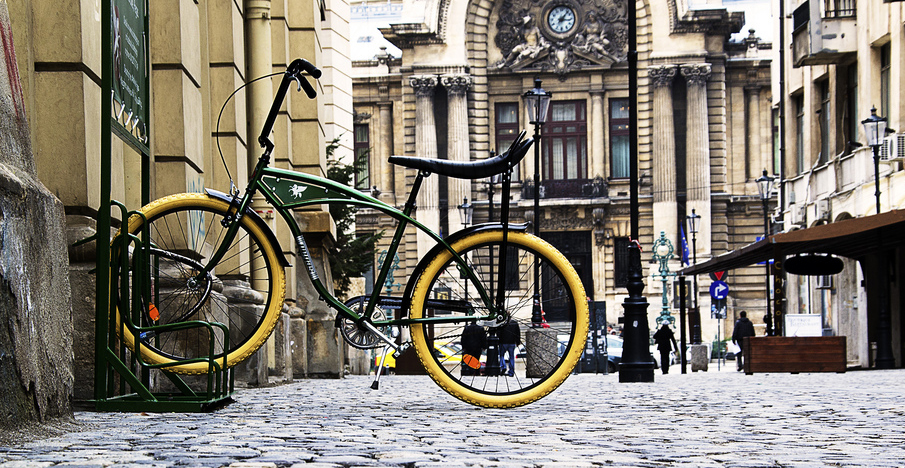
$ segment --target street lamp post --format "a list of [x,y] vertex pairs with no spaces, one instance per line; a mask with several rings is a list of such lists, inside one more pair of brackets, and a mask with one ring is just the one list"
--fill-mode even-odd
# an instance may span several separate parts
[[[700,321],[700,312],[698,308],[698,293],[697,274],[693,275],[691,298],[692,296],[691,328],[690,332],[692,344],[700,344],[702,341],[702,337]],[[693,264],[696,264],[696,235],[699,229],[701,216],[696,214],[695,209],[692,209],[691,215],[687,215],[686,218],[688,225],[688,229],[692,236],[692,258]]]
[[638,154],[638,67],[637,26],[637,14],[635,8],[627,8],[627,46],[629,109],[629,172],[630,243],[628,249],[628,280],[626,286],[628,295],[623,302],[625,328],[623,330],[624,339],[622,360],[619,366],[619,381],[623,383],[632,382],[653,382],[655,365],[650,356],[649,347],[650,334],[648,324],[647,309],[649,305],[643,294],[644,286],[641,259],[639,189],[640,184]]
[[[539,227],[541,216],[539,207],[540,185],[541,130],[546,118],[552,95],[541,88],[541,81],[538,77],[534,79],[534,89],[529,90],[523,95],[526,113],[529,119],[530,123],[534,125],[534,205],[533,228],[534,235],[539,237]],[[539,263],[534,261],[534,297],[532,313],[532,328],[542,327],[542,316],[540,300],[540,273]]]
[[867,140],[867,145],[872,148],[873,156],[875,183],[876,213],[879,214],[881,209],[880,200],[879,159],[880,155],[879,150],[887,130],[887,119],[884,117],[879,117],[876,112],[876,108],[872,107],[870,116],[861,122],[863,126]]
[[[467,229],[468,225],[472,223],[473,212],[474,208],[472,204],[468,202],[468,198],[465,197],[462,204],[458,206],[458,209],[460,217],[460,221],[463,226],[463,229]],[[468,285],[469,281],[467,276],[464,276],[464,298],[467,303],[468,300]],[[467,261],[467,252],[465,260]]]
[[[888,300],[888,280],[889,263],[888,257],[881,252],[879,262],[879,272],[876,276],[879,284],[878,288],[879,294],[878,301],[879,305],[876,367],[883,369],[894,368],[895,360],[892,350],[892,332],[891,315]],[[867,140],[867,144],[871,147],[873,155],[875,185],[876,213],[880,214],[881,210],[880,199],[879,162],[880,155],[879,150],[887,131],[887,118],[877,116],[876,108],[872,107],[870,116],[862,122]]]
[[660,237],[654,242],[652,256],[653,260],[659,263],[659,274],[662,284],[662,306],[660,315],[656,320],[658,326],[665,324],[671,325],[675,322],[675,318],[671,316],[668,298],[668,279],[676,274],[669,271],[668,261],[672,257],[674,250],[672,243],[666,237],[665,232],[661,231]]
[[[762,203],[764,222],[764,236],[765,240],[770,234],[768,208],[768,203],[772,196],[774,177],[769,176],[767,170],[763,170],[762,176],[756,179],[758,189]],[[773,321],[773,317],[771,309],[770,290],[770,273],[771,269],[770,262],[766,260],[765,265],[766,299],[766,314],[764,318],[766,326],[766,336],[774,336]]]

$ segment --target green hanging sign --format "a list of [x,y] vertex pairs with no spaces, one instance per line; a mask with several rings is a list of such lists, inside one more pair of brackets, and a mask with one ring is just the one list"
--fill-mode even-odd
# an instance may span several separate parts
[[119,135],[141,150],[147,149],[149,134],[149,105],[147,4],[145,0],[112,0],[112,18],[111,39],[113,60],[112,97],[114,128]]

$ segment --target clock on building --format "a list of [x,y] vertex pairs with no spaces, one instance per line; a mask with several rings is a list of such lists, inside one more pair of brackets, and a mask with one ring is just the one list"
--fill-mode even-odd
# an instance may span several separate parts
[[576,23],[576,13],[571,7],[564,5],[558,5],[550,10],[547,16],[548,27],[556,33],[563,34],[568,32],[573,29]]

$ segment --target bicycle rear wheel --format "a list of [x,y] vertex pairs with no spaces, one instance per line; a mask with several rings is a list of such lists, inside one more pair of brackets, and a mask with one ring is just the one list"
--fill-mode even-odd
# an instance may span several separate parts
[[[499,340],[507,341],[505,324],[493,323],[465,329],[470,322],[465,320],[452,324],[415,323],[411,326],[412,338],[416,352],[430,377],[447,392],[464,401],[486,407],[513,407],[528,404],[550,393],[564,381],[578,361],[585,346],[588,327],[588,310],[585,292],[577,273],[564,256],[547,242],[527,233],[509,231],[506,272],[502,282],[505,289],[505,307],[510,319],[519,325],[518,337],[523,346],[518,347],[513,360],[505,358],[501,366]],[[440,310],[442,300],[466,301],[477,315],[487,315],[487,308],[463,276],[451,253],[444,250],[429,261],[413,292],[411,318],[438,317],[462,313]],[[468,262],[486,291],[493,292],[498,288],[503,230],[498,229],[470,233],[452,244],[453,249]],[[546,323],[531,323],[536,290],[539,295],[541,310],[546,312]],[[474,342],[486,333],[487,351],[476,351]]]
[[[143,317],[143,325],[162,325],[193,320],[224,323],[229,328],[229,345],[225,344],[222,334],[215,332],[215,355],[227,354],[227,367],[233,366],[249,357],[266,341],[279,318],[285,293],[285,273],[278,256],[282,254],[270,241],[266,233],[247,216],[241,218],[239,230],[228,252],[215,268],[211,276],[198,276],[199,269],[220,246],[227,231],[221,222],[228,213],[230,203],[199,193],[183,193],[158,199],[142,208],[149,230],[152,248],[150,271],[152,316]],[[140,353],[143,359],[154,364],[171,363],[178,360],[207,357],[210,352],[210,334],[205,327],[141,335]],[[187,374],[200,374],[209,371],[206,361],[165,367],[170,371]],[[131,216],[127,229],[129,233],[139,236],[145,224],[140,216]],[[129,327],[118,327],[128,347],[134,351],[136,338]],[[120,324],[120,310],[114,309],[114,319]]]

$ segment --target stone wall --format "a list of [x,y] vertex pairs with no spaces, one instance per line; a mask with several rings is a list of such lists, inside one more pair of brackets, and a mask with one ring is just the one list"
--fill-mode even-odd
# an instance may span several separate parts
[[0,0],[0,52],[5,60],[0,61],[0,322],[6,326],[0,327],[0,428],[13,429],[33,421],[43,422],[52,418],[72,417],[71,399],[73,376],[71,304],[67,252],[65,243],[63,205],[37,180],[35,163],[31,148],[24,96],[20,82],[6,0]]

